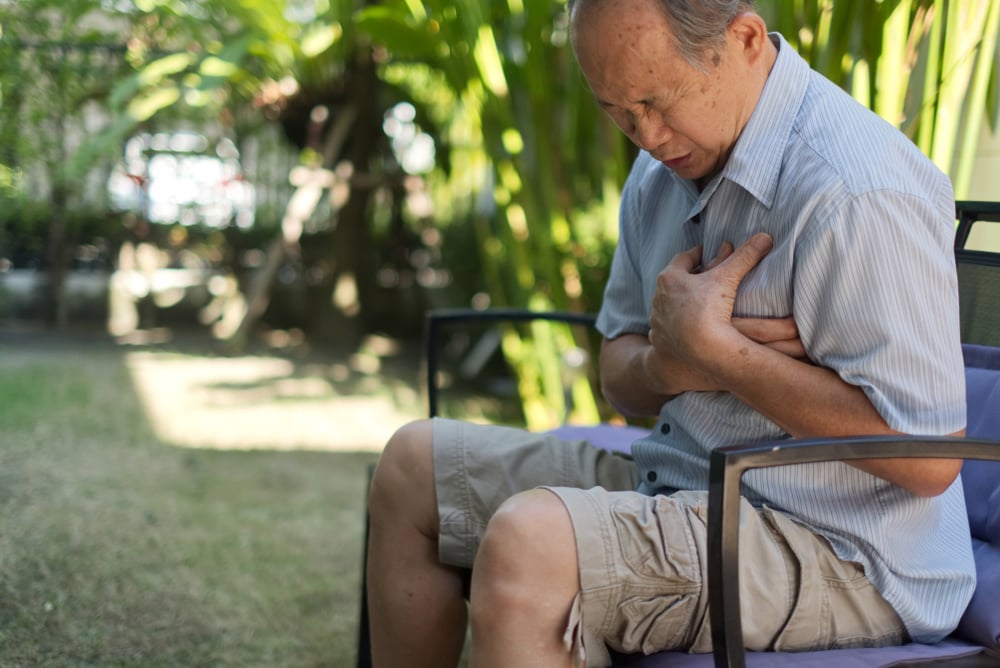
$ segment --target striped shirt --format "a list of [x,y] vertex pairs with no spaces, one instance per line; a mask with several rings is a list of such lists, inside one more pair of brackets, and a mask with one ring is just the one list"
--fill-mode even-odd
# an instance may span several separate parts
[[[643,152],[638,156],[623,192],[620,237],[597,326],[607,339],[630,333],[645,335],[658,272],[679,252],[702,243],[705,257],[714,257],[725,240],[737,246],[759,231],[773,236],[774,248],[740,285],[734,314],[755,317],[794,317],[811,361],[836,371],[844,381],[860,387],[891,428],[910,434],[949,434],[965,425],[964,369],[959,336],[957,286],[953,256],[954,204],[950,182],[905,136],[812,70],[779,35],[773,35],[780,52],[757,105],[722,171],[701,191]],[[744,493],[752,503],[782,509],[829,540],[840,558],[861,563],[871,581],[900,615],[913,641],[934,642],[953,631],[974,589],[974,567],[960,478],[941,496],[923,499],[844,463],[832,462],[752,471],[744,477]],[[727,392],[681,394],[663,406],[655,429],[631,448],[648,493],[707,488],[709,451],[718,446],[787,438],[780,427]]]

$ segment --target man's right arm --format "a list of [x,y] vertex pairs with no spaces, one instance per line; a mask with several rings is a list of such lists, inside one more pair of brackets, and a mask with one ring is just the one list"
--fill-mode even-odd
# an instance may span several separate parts
[[646,358],[653,350],[647,337],[635,334],[625,334],[614,339],[603,339],[600,355],[600,373],[602,393],[615,409],[627,417],[645,417],[658,415],[663,404],[677,394],[669,395],[661,394],[654,390],[652,380],[647,374],[651,367]]
[[[685,391],[708,391],[713,389],[706,380],[678,362],[663,359],[651,345],[648,336],[625,334],[615,338],[603,340],[600,355],[600,373],[602,394],[625,417],[645,417],[658,415],[664,403]],[[732,322],[735,328],[751,339],[786,355],[798,359],[805,359],[806,354],[793,319],[789,317],[778,319],[733,318]],[[668,369],[667,375],[670,383],[668,395],[656,389],[664,384],[661,377],[654,378],[649,375],[652,369]]]

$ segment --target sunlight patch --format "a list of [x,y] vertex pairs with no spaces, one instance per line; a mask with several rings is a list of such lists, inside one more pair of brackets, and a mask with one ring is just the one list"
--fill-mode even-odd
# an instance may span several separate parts
[[[288,360],[275,357],[255,357],[217,358],[144,351],[127,353],[126,362],[146,412],[159,439],[181,447],[228,449],[380,450],[397,427],[417,417],[416,392],[367,382],[373,378],[361,378],[355,385],[339,365],[310,365],[303,370]],[[411,406],[410,411],[399,406]]]

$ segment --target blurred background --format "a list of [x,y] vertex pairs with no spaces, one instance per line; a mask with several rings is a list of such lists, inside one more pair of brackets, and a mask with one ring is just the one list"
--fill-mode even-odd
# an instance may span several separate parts
[[[617,199],[634,151],[594,105],[570,53],[564,3],[317,0],[0,0],[0,322],[101,329],[122,341],[153,341],[192,331],[239,352],[252,342],[343,351],[356,349],[373,331],[401,341],[419,339],[424,311],[441,305],[596,311],[617,234]],[[985,0],[761,1],[760,12],[818,69],[904,131],[952,178],[959,199],[994,199],[1000,170],[1000,139],[996,136],[998,2]],[[508,342],[504,353],[519,375],[528,373]]]
[[[0,665],[349,665],[352,657],[365,469],[395,427],[426,412],[420,390],[421,336],[425,311],[439,306],[596,312],[617,236],[617,202],[634,150],[594,104],[569,51],[565,3],[515,0],[0,0],[0,425],[5,443],[0,462]],[[1000,175],[998,32],[1000,0],[760,0],[759,11],[812,65],[903,131],[951,177],[959,199],[996,200]],[[443,343],[442,385],[460,390],[448,409],[459,416],[546,426],[566,420],[616,419],[599,397],[592,368],[596,342],[584,328],[553,324],[450,332]],[[504,398],[503,407],[486,399],[487,390]],[[486,385],[462,380],[485,373]]]

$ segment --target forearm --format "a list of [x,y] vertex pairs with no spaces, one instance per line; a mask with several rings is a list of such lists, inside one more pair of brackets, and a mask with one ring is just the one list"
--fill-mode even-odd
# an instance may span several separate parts
[[[834,371],[794,359],[752,342],[734,348],[733,354],[713,364],[711,374],[716,381],[749,405],[776,423],[792,436],[802,438],[866,435],[897,434],[878,413],[861,388],[844,382]],[[951,484],[961,468],[961,460],[941,459],[874,459],[855,461],[852,465],[871,474],[899,485],[918,495],[931,496],[941,493]]]
[[605,340],[602,344],[600,356],[600,372],[602,393],[616,410],[628,417],[645,417],[658,415],[663,404],[670,399],[671,395],[662,393],[659,389],[654,387],[647,359],[650,346],[647,338],[639,335],[627,334],[612,340]]
[[832,370],[786,356],[746,339],[732,349],[732,353],[707,362],[710,366],[708,373],[718,387],[724,388],[780,426],[786,432],[796,438],[806,438],[888,434],[895,433],[875,409],[861,388],[845,382]]

